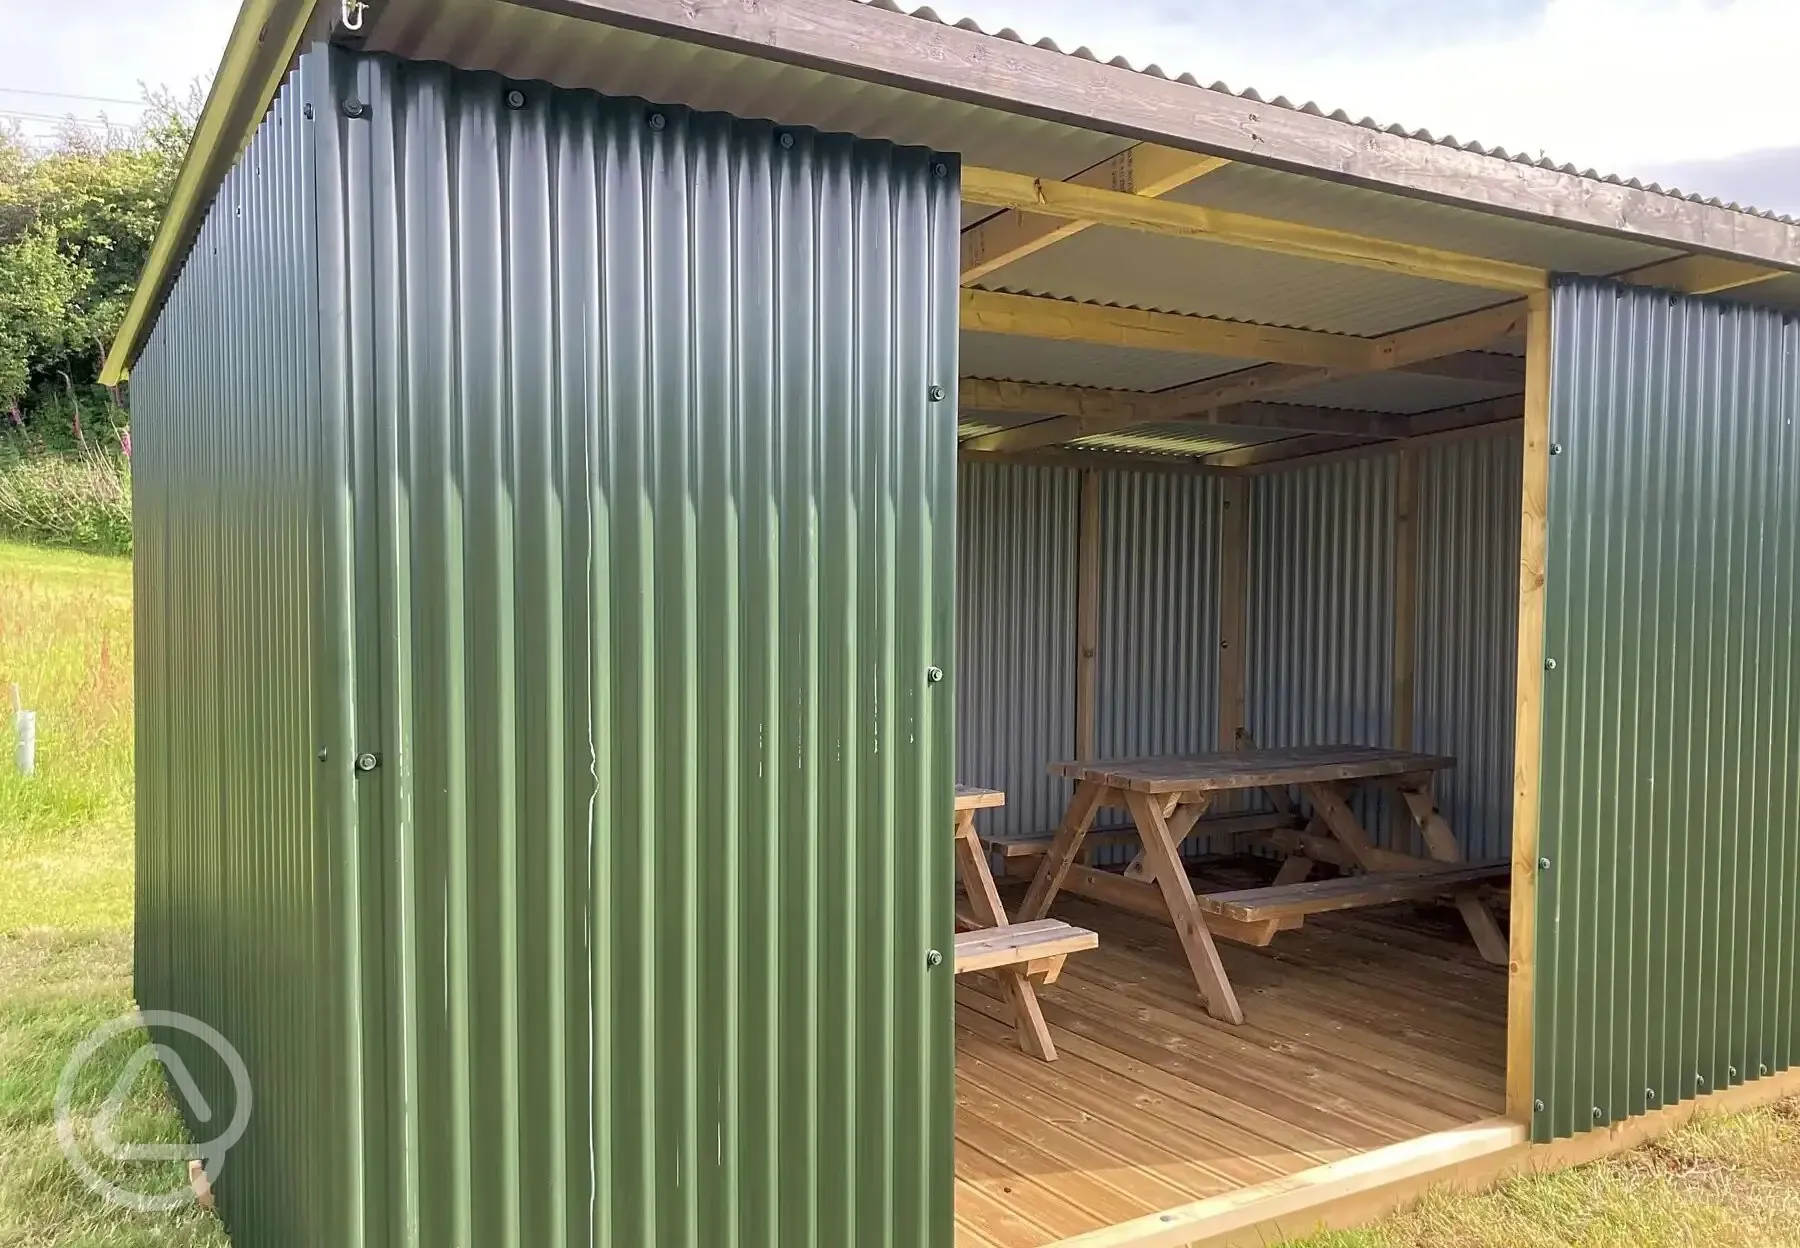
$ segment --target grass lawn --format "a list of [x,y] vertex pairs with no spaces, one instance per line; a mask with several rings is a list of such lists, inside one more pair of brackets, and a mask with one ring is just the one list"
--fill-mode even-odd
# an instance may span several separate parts
[[[130,1008],[131,834],[130,570],[122,560],[0,544],[0,691],[17,681],[38,717],[38,777],[25,781],[11,768],[10,714],[0,729],[0,1052],[0,1248],[194,1248],[227,1244],[215,1220],[190,1206],[174,1214],[131,1214],[107,1205],[82,1186],[57,1147],[51,1105],[65,1057],[91,1029]],[[1800,1248],[1800,1102],[1756,1112],[1702,1121],[1635,1153],[1558,1174],[1519,1179],[1481,1196],[1437,1195],[1371,1229],[1316,1236],[1304,1248],[1690,1248]],[[179,1122],[161,1082],[146,1077],[128,1102],[120,1139],[178,1139]],[[84,1076],[77,1102],[96,1106],[111,1088],[134,1042],[110,1046]],[[155,1175],[163,1191],[180,1181],[178,1164]]]

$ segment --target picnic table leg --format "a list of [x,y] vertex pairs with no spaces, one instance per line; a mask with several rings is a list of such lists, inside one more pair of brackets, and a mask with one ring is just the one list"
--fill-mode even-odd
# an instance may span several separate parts
[[[1441,862],[1463,862],[1464,858],[1453,832],[1438,810],[1428,788],[1418,784],[1406,784],[1398,790],[1414,821],[1418,824],[1431,857]],[[1456,894],[1456,904],[1481,955],[1491,964],[1507,965],[1510,955],[1508,939],[1479,893],[1473,889]]]
[[1095,781],[1084,780],[1079,782],[1050,848],[1041,863],[1019,911],[1019,921],[1031,921],[1044,918],[1063,883],[1107,790],[1107,786]]
[[[1198,819],[1200,810],[1204,810],[1204,804],[1183,822],[1184,813],[1180,808],[1181,794],[1172,794],[1163,805],[1163,815],[1170,824],[1171,832],[1179,846]],[[1123,873],[1127,879],[1149,879],[1150,871],[1141,846]]]
[[[975,827],[973,809],[956,813],[956,855],[959,874],[975,918],[987,927],[1006,927],[1008,921]],[[996,972],[1015,1024],[1015,1029],[1022,1050],[1045,1061],[1056,1061],[1057,1054],[1033,986],[1026,972],[1015,968],[1002,968]]]
[[[1149,795],[1126,791],[1126,802],[1140,833],[1148,865],[1168,910],[1209,1015],[1237,1025],[1243,1022],[1242,1009],[1231,986],[1179,855],[1179,848],[1162,813],[1161,804]],[[1203,811],[1207,800],[1203,794],[1195,803],[1195,819]]]

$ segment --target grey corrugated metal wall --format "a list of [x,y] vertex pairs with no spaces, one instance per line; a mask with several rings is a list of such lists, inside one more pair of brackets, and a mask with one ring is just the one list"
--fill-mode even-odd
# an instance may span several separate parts
[[242,1042],[259,1077],[256,1126],[219,1186],[237,1244],[948,1245],[952,1231],[952,969],[926,963],[951,940],[957,165],[931,153],[551,89],[427,66],[316,49],[301,67],[313,146],[299,136],[291,85],[210,221],[138,373],[143,414],[145,739],[145,1002],[189,1006]]
[[[320,424],[312,123],[304,112],[307,88],[295,77],[282,89],[258,135],[223,185],[132,375],[135,530],[137,858],[136,995],[143,1009],[179,1011],[215,1027],[242,1054],[255,1098],[246,1136],[228,1153],[217,1190],[240,1244],[360,1244],[357,1080],[348,1003],[359,970],[345,943],[343,900],[357,895],[355,846],[339,813],[348,794],[349,754],[317,762],[314,751],[345,706],[346,682],[316,679],[333,652],[333,614],[314,493],[314,466],[330,453]],[[158,1030],[194,1075],[217,1119],[190,1123],[196,1140],[216,1139],[238,1102],[224,1066],[185,1030]]]
[[1791,1066],[1797,1053],[1800,860],[1794,829],[1800,786],[1794,644],[1800,527],[1800,329],[1788,313],[1582,281],[1557,285],[1553,295],[1553,353],[1549,477],[1541,814],[1536,983],[1534,1134],[1541,1139],[1570,1134]]
[[1069,797],[1067,783],[1048,776],[1046,763],[1073,755],[1075,743],[1076,584],[1079,472],[1042,466],[965,463],[958,465],[958,659],[957,774],[959,782],[1004,790],[1007,806],[978,814],[983,833],[1032,836],[1057,826]]
[[1438,775],[1434,793],[1468,858],[1503,861],[1510,855],[1514,776],[1521,434],[1516,424],[1497,434],[1429,447],[1417,453],[1414,522],[1417,564],[1415,629],[1414,748],[1455,757],[1456,766]]
[[1219,570],[1222,490],[1218,477],[1150,472],[1109,472],[1101,476],[1101,615],[1096,746],[1102,756],[1120,757],[1204,751],[1218,748]]
[[[1251,533],[1247,583],[1246,716],[1252,739],[1261,747],[1326,743],[1389,745],[1392,737],[1393,674],[1395,457],[1350,459],[1256,477],[1252,486],[1249,517]],[[1360,788],[1353,803],[1365,825],[1379,840],[1387,836],[1386,804],[1382,795]]]

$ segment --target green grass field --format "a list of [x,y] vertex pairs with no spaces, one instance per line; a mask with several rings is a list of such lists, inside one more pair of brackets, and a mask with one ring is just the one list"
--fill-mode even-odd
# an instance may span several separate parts
[[[190,1206],[174,1214],[131,1214],[107,1205],[83,1186],[58,1149],[51,1110],[55,1086],[67,1056],[91,1029],[130,1008],[131,838],[131,685],[130,570],[127,561],[0,543],[0,691],[19,682],[39,721],[38,776],[26,781],[12,770],[9,702],[0,763],[0,1248],[194,1248],[227,1244],[215,1220]],[[1555,1175],[1518,1179],[1479,1197],[1439,1194],[1371,1229],[1315,1237],[1304,1248],[1691,1248],[1800,1248],[1800,1102],[1748,1114],[1702,1121],[1636,1153]],[[146,1077],[128,1102],[121,1139],[178,1139],[179,1123],[162,1084]],[[76,1103],[93,1107],[110,1090],[133,1043],[121,1042],[85,1073]],[[162,1191],[179,1183],[182,1171],[173,1163],[151,1176]]]

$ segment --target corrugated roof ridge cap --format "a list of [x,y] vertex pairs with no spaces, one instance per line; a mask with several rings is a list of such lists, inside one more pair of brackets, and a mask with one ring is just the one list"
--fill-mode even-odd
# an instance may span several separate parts
[[[1309,100],[1297,106],[1281,95],[1269,101],[1253,88],[1235,91],[1221,79],[1205,86],[1189,71],[1172,77],[1155,63],[1138,68],[1126,57],[1118,54],[1103,63],[1133,72],[1231,96],[1246,101],[1327,118],[1364,129],[1457,149],[1488,158],[1539,167],[1599,182],[1632,186],[1653,193],[1717,207],[1788,224],[1800,224],[1800,217],[1676,191],[1660,189],[1655,182],[1644,186],[1635,179],[1628,183],[1616,174],[1603,175],[1592,169],[1580,169],[1570,163],[1560,163],[1543,154],[1533,158],[1528,152],[1509,153],[1505,146],[1487,146],[1476,140],[1458,143],[1452,135],[1437,139],[1427,128],[1410,130],[1398,123],[1383,125],[1368,115],[1354,122],[1342,108],[1327,113],[1319,103]],[[1025,43],[1024,37],[1010,27],[991,33],[970,17],[949,24],[928,5],[909,10],[892,0],[853,0],[860,3],[938,24],[968,30],[986,37]],[[1031,46],[1100,64],[1101,58],[1085,44],[1067,52],[1048,35],[1031,42]]]

